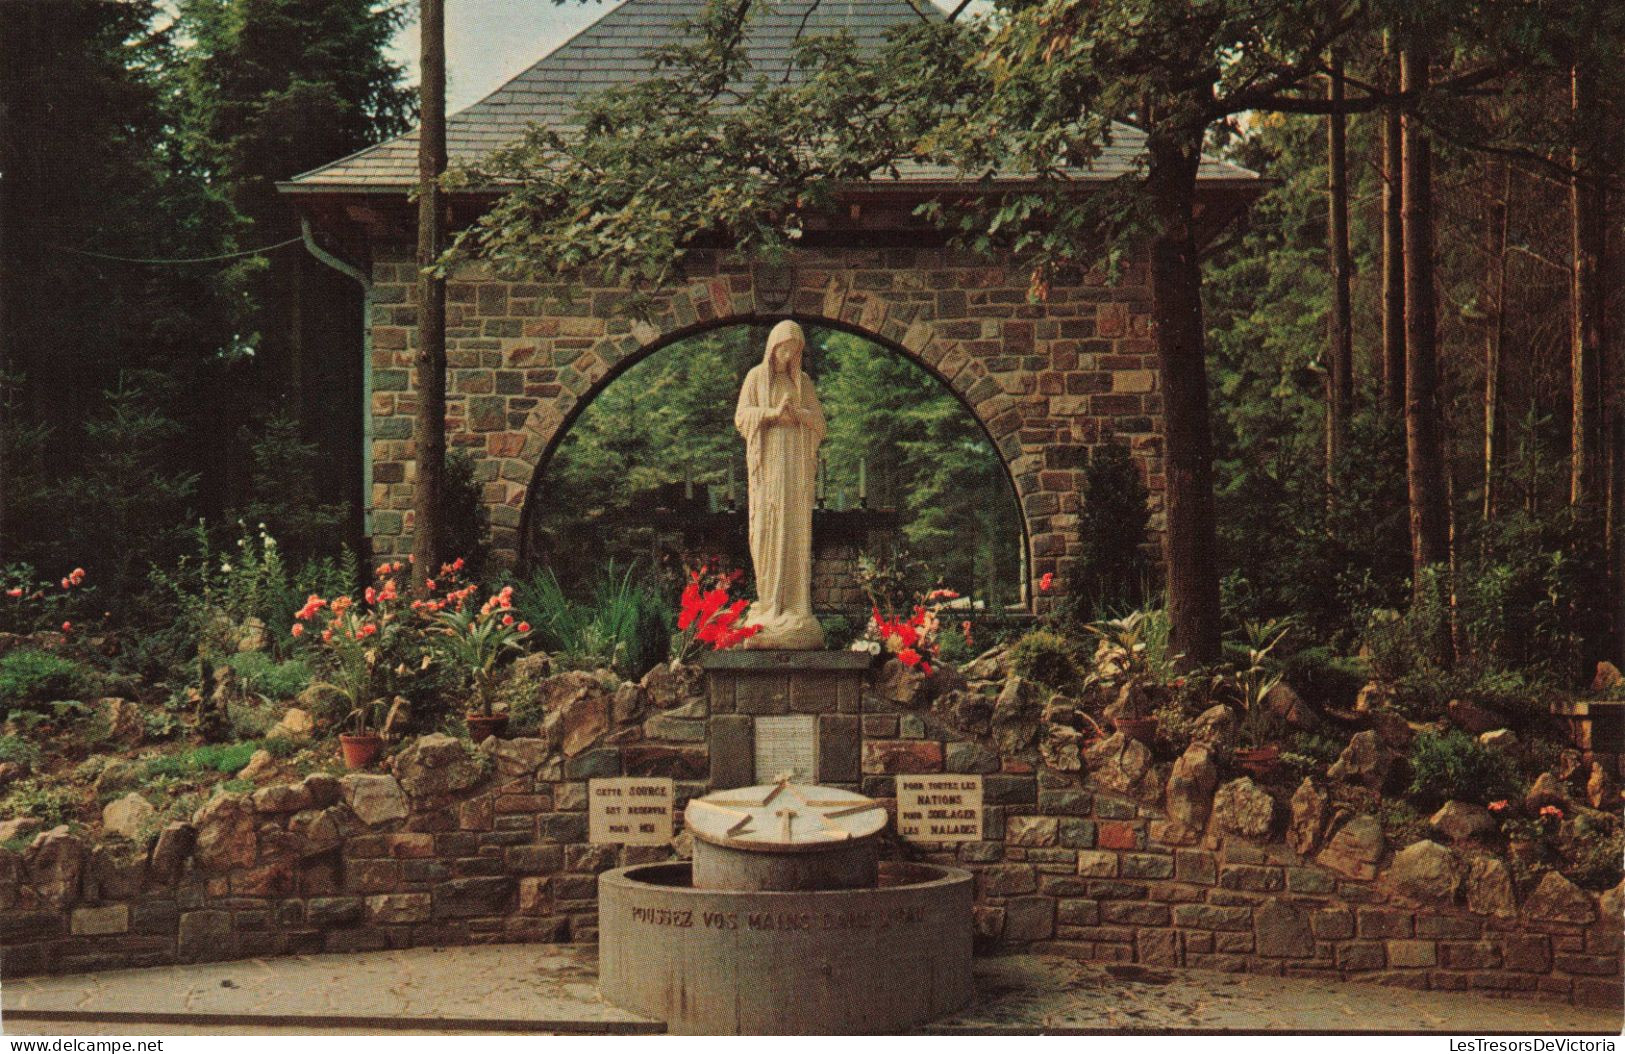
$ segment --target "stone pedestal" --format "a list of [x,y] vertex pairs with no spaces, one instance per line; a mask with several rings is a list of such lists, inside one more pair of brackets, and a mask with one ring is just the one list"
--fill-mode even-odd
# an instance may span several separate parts
[[801,773],[806,782],[857,790],[860,782],[861,729],[860,702],[864,682],[874,661],[867,653],[847,651],[754,651],[732,650],[707,655],[699,662],[705,672],[710,709],[708,733],[712,790],[730,789],[772,781],[779,772],[758,772],[758,733],[772,736],[790,752],[799,746],[811,749],[815,771]]

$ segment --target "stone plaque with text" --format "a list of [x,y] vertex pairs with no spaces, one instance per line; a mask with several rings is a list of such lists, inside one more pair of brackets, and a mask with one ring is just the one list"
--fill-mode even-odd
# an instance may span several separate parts
[[588,789],[589,819],[589,841],[599,844],[657,845],[669,842],[673,838],[674,781],[670,778],[625,778],[590,779]]
[[797,783],[817,783],[817,717],[810,715],[790,715],[786,716],[761,716],[754,719],[754,762],[755,782],[762,784],[774,782],[781,774],[790,773]]
[[896,780],[898,834],[909,841],[938,843],[976,841],[982,838],[982,777],[975,775],[898,775]]

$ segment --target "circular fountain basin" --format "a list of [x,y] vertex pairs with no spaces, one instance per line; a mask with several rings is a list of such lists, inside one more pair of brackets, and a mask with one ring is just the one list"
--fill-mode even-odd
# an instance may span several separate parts
[[896,1034],[962,1008],[972,996],[971,968],[973,879],[969,871],[930,864],[881,863],[875,888],[814,890],[727,890],[694,888],[689,863],[639,865],[606,872],[599,877],[600,988],[606,998],[624,1008],[665,1022],[670,1032],[682,1034]]

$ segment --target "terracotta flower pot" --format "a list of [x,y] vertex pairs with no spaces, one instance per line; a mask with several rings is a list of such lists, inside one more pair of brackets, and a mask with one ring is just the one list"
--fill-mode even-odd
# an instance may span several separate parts
[[1114,726],[1117,731],[1132,739],[1137,740],[1144,744],[1151,745],[1158,731],[1159,719],[1155,717],[1119,717],[1114,719]]
[[465,722],[469,730],[472,741],[478,743],[494,735],[500,735],[506,728],[508,721],[508,716],[504,714],[487,715],[470,713],[465,715]]
[[1280,748],[1278,744],[1270,744],[1260,747],[1234,750],[1232,756],[1238,766],[1251,775],[1262,778],[1271,774],[1280,764]]
[[340,740],[342,753],[346,767],[353,770],[365,768],[377,759],[383,749],[383,739],[377,734],[367,733],[362,735],[340,734]]

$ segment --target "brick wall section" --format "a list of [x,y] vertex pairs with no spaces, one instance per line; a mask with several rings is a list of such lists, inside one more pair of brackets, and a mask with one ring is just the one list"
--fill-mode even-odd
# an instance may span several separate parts
[[[648,321],[627,314],[628,290],[609,287],[498,281],[478,265],[467,266],[448,281],[448,441],[476,457],[499,559],[517,558],[522,512],[535,471],[578,408],[593,397],[611,374],[675,336],[727,323],[774,319],[789,311],[809,322],[826,320],[885,341],[929,367],[958,393],[987,428],[1012,475],[1030,536],[1032,577],[1059,571],[1077,548],[1078,483],[1088,452],[1109,430],[1133,446],[1151,489],[1155,528],[1161,525],[1161,395],[1150,331],[1148,273],[1143,262],[1125,265],[1115,285],[1099,272],[1060,274],[1045,304],[1027,303],[1028,275],[1021,267],[994,267],[938,249],[833,249],[800,255],[788,304],[758,302],[751,271],[716,258],[698,264],[692,284],[656,299]],[[398,555],[410,550],[413,463],[412,432],[416,294],[409,250],[382,250],[373,268],[373,543],[377,555]]]
[[[707,792],[709,701],[702,690],[644,710],[628,685],[607,706],[566,710],[564,743],[583,720],[599,730],[568,758],[541,738],[493,742],[484,768],[472,765],[450,739],[430,740],[456,764],[395,765],[396,776],[324,777],[213,799],[194,848],[169,829],[150,847],[48,831],[22,853],[0,850],[0,973],[7,976],[291,953],[474,943],[596,940],[596,874],[612,867],[669,858],[671,849],[588,845],[585,782],[597,776],[656,775],[675,778],[680,801]],[[1411,987],[1618,1005],[1622,996],[1620,891],[1601,898],[1578,890],[1558,908],[1529,896],[1503,914],[1477,914],[1456,903],[1418,903],[1395,891],[1387,874],[1355,879],[1300,856],[1281,844],[1170,823],[1159,805],[1129,798],[1021,754],[1001,756],[987,739],[959,735],[928,709],[905,707],[866,690],[854,714],[837,699],[833,719],[861,722],[861,790],[891,804],[897,773],[943,771],[984,773],[985,839],[935,854],[897,845],[891,850],[977,872],[976,924],[980,950],[1026,950],[1097,960],[1263,974],[1368,980]]]

